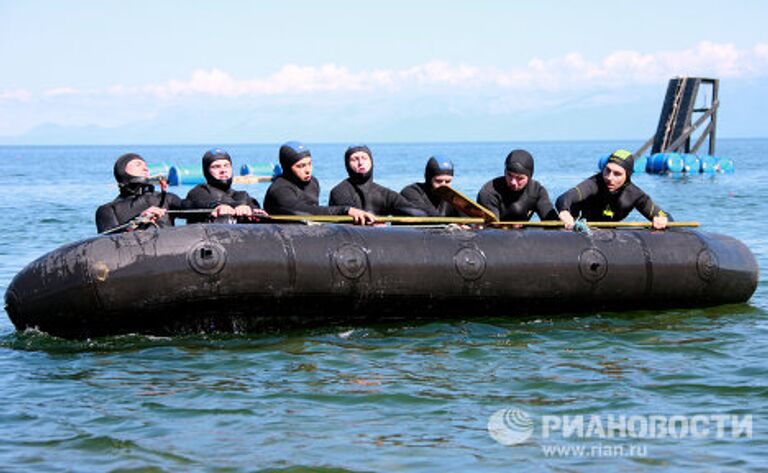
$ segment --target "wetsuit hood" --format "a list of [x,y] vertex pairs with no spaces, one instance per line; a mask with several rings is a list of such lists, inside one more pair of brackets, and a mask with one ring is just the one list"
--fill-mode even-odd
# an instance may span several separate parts
[[[373,157],[369,148],[365,145],[354,145],[347,148],[347,149],[344,155],[344,164],[350,180],[352,183],[358,185],[363,184],[371,180],[373,175]],[[350,166],[349,159],[355,152],[365,152],[371,160],[371,167],[367,173],[361,173],[355,172]]]
[[230,189],[233,180],[232,176],[226,180],[217,179],[211,175],[209,168],[213,162],[224,159],[232,163],[232,160],[229,154],[225,151],[219,148],[215,148],[207,151],[203,156],[202,161],[203,173],[208,184],[213,187],[217,188],[226,192]]
[[529,179],[533,176],[534,170],[534,161],[531,154],[525,150],[517,149],[509,153],[505,161],[505,172],[509,172],[526,175]]
[[282,170],[282,176],[291,182],[302,187],[308,184],[297,177],[292,170],[292,166],[305,157],[311,157],[311,154],[308,148],[302,143],[295,141],[290,141],[285,143],[280,147],[279,154],[279,159]]
[[430,186],[432,178],[442,175],[447,175],[454,176],[454,167],[452,161],[442,156],[438,155],[429,158],[425,167],[424,175],[426,184]]
[[128,153],[119,157],[116,161],[113,168],[114,177],[118,184],[121,195],[139,195],[145,192],[152,192],[155,188],[148,183],[148,178],[140,176],[134,176],[127,173],[126,168],[128,163],[136,159],[146,162],[140,155],[133,153]]
[[609,163],[613,163],[618,165],[623,168],[626,172],[627,177],[624,186],[631,181],[631,177],[634,170],[634,157],[631,152],[625,149],[620,149],[613,152],[606,161],[606,165]]

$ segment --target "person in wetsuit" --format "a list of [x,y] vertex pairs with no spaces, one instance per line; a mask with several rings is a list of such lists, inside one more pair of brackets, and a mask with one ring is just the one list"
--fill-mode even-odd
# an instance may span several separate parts
[[620,148],[610,156],[602,172],[594,175],[558,197],[556,204],[560,218],[565,224],[566,228],[573,228],[575,216],[580,216],[588,221],[598,221],[617,222],[623,220],[634,208],[653,223],[653,229],[665,229],[670,216],[655,204],[650,197],[631,181],[634,165],[634,156],[628,151]]
[[301,143],[295,142],[287,142],[280,147],[279,158],[283,172],[270,186],[265,194],[264,205],[266,210],[272,214],[305,215],[347,215],[352,217],[355,223],[364,225],[375,222],[375,216],[369,212],[347,205],[319,206],[319,195],[320,189],[319,182],[312,174],[312,157],[309,149]]
[[517,149],[509,153],[505,161],[505,174],[486,183],[479,192],[477,198],[478,203],[490,210],[502,221],[529,221],[535,211],[540,220],[557,220],[557,216],[546,189],[537,181],[532,179],[534,171],[534,160],[531,154],[525,150]]
[[240,219],[250,219],[268,215],[265,211],[261,209],[259,202],[245,191],[237,191],[231,188],[233,177],[231,156],[224,150],[216,148],[207,151],[203,156],[202,161],[203,173],[206,180],[206,184],[199,184],[189,191],[183,203],[185,209],[212,209],[210,215],[192,215],[187,218],[188,223],[198,223],[225,216]]
[[166,210],[178,210],[182,207],[181,199],[177,196],[164,190],[156,192],[154,187],[149,181],[149,171],[145,161],[139,154],[129,153],[119,157],[114,164],[113,173],[119,187],[119,196],[109,203],[100,206],[96,211],[95,220],[98,232],[118,233],[135,229],[125,225],[138,216],[147,218],[150,222],[160,227],[174,225],[173,218],[166,214]]
[[435,194],[433,190],[443,186],[450,186],[452,182],[454,174],[454,167],[451,161],[441,156],[434,156],[429,158],[425,167],[424,177],[425,179],[423,183],[416,182],[407,186],[401,190],[400,194],[409,201],[411,205],[424,211],[428,216],[445,217],[458,217],[462,215],[448,203]]
[[426,212],[418,209],[402,196],[396,192],[374,182],[373,177],[373,162],[371,150],[366,145],[355,145],[348,148],[344,155],[345,168],[349,177],[334,187],[330,192],[329,205],[344,205],[359,208],[377,215],[392,215],[425,216]]

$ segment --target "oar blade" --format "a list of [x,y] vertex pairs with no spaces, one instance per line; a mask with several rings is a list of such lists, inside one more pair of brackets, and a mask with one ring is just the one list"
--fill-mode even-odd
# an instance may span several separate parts
[[441,186],[434,190],[439,197],[450,204],[455,209],[471,217],[481,218],[486,222],[494,222],[498,220],[495,214],[459,191],[449,186]]

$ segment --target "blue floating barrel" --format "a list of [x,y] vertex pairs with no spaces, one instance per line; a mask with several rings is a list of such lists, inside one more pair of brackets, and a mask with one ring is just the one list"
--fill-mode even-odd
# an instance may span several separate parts
[[667,153],[666,167],[668,172],[673,173],[683,172],[684,168],[684,161],[681,155],[676,153]]
[[633,171],[636,172],[641,172],[646,170],[648,157],[644,156],[635,156],[634,163]]
[[260,176],[269,176],[276,177],[282,174],[282,170],[279,165],[270,163],[257,163],[255,164],[243,164],[240,169],[240,175],[243,176],[249,175]]
[[701,155],[700,158],[700,169],[702,173],[712,173],[716,172],[717,158],[713,156],[707,155]]
[[698,156],[694,154],[682,154],[684,164],[683,171],[687,173],[696,173],[700,172],[700,160]]
[[733,159],[726,157],[718,157],[717,159],[716,168],[718,172],[725,173],[733,173],[735,169]]
[[168,177],[170,170],[172,166],[164,162],[160,162],[162,163],[157,163],[147,164],[149,171],[150,176],[155,176],[160,175]]
[[684,161],[682,155],[675,153],[656,153],[649,158],[647,162],[646,171],[650,173],[659,174],[668,173],[678,173],[683,171],[684,167]]
[[181,166],[175,165],[170,168],[168,175],[168,182],[170,186],[189,185],[195,185],[205,183],[206,181],[202,171],[202,166],[198,165],[190,166]]

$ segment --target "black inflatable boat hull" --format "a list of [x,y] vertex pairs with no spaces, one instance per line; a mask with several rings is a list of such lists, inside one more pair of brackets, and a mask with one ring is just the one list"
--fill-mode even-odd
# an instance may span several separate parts
[[340,225],[211,225],[188,226],[98,237],[64,246],[32,262],[15,277],[6,293],[6,310],[17,329],[33,328],[64,337],[84,337],[124,333],[175,334],[204,331],[257,332],[312,326],[491,315],[511,317],[531,313],[703,306],[746,302],[756,290],[759,272],[754,256],[740,241],[722,235],[690,230],[671,230],[663,232],[598,230],[589,235],[557,230],[469,230],[409,228],[371,228]]

